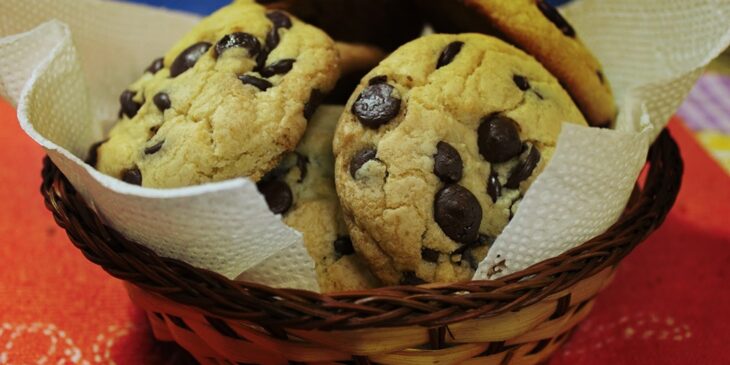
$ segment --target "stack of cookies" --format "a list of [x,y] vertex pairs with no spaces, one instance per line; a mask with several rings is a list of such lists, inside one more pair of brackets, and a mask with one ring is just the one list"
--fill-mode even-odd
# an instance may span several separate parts
[[[250,0],[239,0],[204,19],[163,57],[154,61],[139,80],[122,92],[120,118],[106,140],[94,146],[87,161],[102,172],[132,184],[153,188],[175,188],[245,176],[255,181],[273,213],[280,214],[286,224],[303,233],[305,245],[315,264],[322,291],[346,291],[388,285],[468,281],[496,238],[513,217],[525,192],[550,160],[563,122],[608,127],[616,114],[609,87],[597,61],[577,38],[573,29],[557,11],[540,0],[379,1],[270,1],[267,8]],[[440,34],[418,37],[427,22]],[[322,102],[345,105],[318,107]],[[298,20],[296,14],[322,29]]]

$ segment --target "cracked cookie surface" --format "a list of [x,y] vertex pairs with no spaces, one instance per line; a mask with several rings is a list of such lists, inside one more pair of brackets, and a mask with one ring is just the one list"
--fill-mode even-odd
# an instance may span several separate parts
[[300,140],[321,96],[333,87],[339,75],[338,56],[334,43],[325,33],[280,11],[269,11],[250,0],[239,0],[204,19],[162,58],[153,62],[140,79],[121,95],[121,119],[110,133],[109,140],[98,147],[96,167],[102,172],[134,184],[158,188],[180,187],[244,176],[257,181],[277,164],[285,153],[294,149]]
[[493,239],[500,234],[518,207],[520,199],[551,157],[563,122],[586,125],[583,116],[559,82],[532,57],[496,38],[478,34],[426,36],[402,46],[365,77],[351,98],[339,122],[334,141],[336,187],[354,247],[384,284],[418,284],[426,282],[452,282],[470,279],[478,263],[484,258]]
[[514,44],[532,55],[560,80],[581,110],[589,123],[594,126],[609,127],[617,115],[617,110],[609,83],[598,60],[580,39],[575,29],[561,14],[545,0],[431,0],[419,1],[418,5],[438,32],[460,33],[465,32],[477,32],[496,35]]
[[301,141],[295,152],[288,154],[276,168],[266,175],[258,185],[259,189],[264,195],[271,210],[283,216],[284,223],[301,232],[309,255],[313,258],[318,281],[322,292],[344,291],[371,288],[378,286],[378,281],[371,273],[360,257],[356,255],[344,222],[334,183],[334,158],[332,152],[332,141],[337,121],[342,112],[342,106],[322,105],[313,116]]

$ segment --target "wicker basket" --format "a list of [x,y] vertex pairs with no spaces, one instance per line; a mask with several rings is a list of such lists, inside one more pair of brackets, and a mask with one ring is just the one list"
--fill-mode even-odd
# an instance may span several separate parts
[[372,363],[391,364],[536,364],[545,360],[568,338],[577,324],[588,315],[598,292],[612,280],[617,263],[661,224],[674,202],[681,182],[682,163],[676,144],[665,130],[650,150],[644,188],[637,188],[622,217],[606,233],[562,255],[498,280],[443,285],[403,286],[325,295],[299,290],[277,289],[254,283],[232,281],[212,272],[196,268],[179,261],[160,257],[144,247],[129,241],[103,223],[50,161],[46,160],[41,191],[58,224],[66,230],[72,242],[91,261],[101,266],[111,275],[124,281],[132,300],[146,311],[155,336],[161,341],[175,341],[187,350],[202,364]]

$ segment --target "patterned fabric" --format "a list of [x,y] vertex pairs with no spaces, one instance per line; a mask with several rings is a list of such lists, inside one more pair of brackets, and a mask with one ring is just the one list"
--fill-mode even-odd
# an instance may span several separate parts
[[708,73],[700,78],[677,113],[689,127],[697,132],[698,139],[709,152],[715,157],[728,173],[730,173],[730,75]]
[[[42,151],[20,130],[11,106],[0,102],[0,187],[0,255],[3,259],[0,274],[0,364],[108,364],[129,365],[146,364],[165,365],[193,363],[177,346],[154,341],[144,314],[131,303],[121,283],[84,258],[72,245],[45,208],[38,190]],[[711,160],[681,123],[674,121],[670,128],[680,144],[686,164],[685,178],[677,204],[665,224],[622,263],[612,284],[600,296],[592,313],[564,348],[558,351],[550,365],[677,364],[730,364],[730,349],[722,339],[730,338],[730,313],[726,309],[730,296],[723,278],[730,277],[728,249],[730,228],[727,224],[730,178]]]

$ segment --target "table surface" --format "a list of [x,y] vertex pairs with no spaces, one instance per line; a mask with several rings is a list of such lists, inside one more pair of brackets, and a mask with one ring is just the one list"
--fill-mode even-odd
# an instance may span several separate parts
[[[675,118],[670,125],[670,130],[679,143],[686,166],[683,185],[677,203],[662,227],[620,264],[614,283],[599,298],[593,311],[569,342],[551,361],[551,365],[574,364],[730,364],[730,347],[725,344],[730,337],[730,292],[725,281],[730,275],[730,178],[698,142],[698,137],[707,144],[728,148],[727,136],[714,133],[710,144],[704,130],[696,134]],[[190,357],[174,345],[155,342],[142,312],[132,305],[121,283],[87,261],[71,244],[63,231],[56,226],[39,193],[41,162],[44,154],[19,128],[12,108],[0,100],[0,258],[4,259],[0,269],[0,364],[178,364],[191,363]],[[226,0],[203,2],[195,1],[133,0],[206,13]],[[680,112],[691,128],[702,130],[701,119],[693,119],[692,113]],[[728,112],[718,121],[730,127],[730,103],[725,102]],[[698,97],[696,103],[701,106],[706,98]]]

